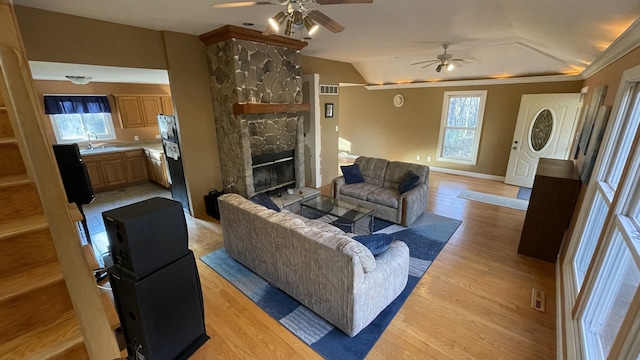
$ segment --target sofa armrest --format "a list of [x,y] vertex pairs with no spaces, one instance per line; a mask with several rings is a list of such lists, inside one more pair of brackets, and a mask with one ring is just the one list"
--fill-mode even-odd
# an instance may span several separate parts
[[400,195],[400,199],[399,200],[402,207],[401,225],[408,226],[420,216],[426,209],[428,201],[428,185],[424,183],[419,183],[412,189]]
[[332,180],[331,187],[331,194],[333,198],[338,198],[338,194],[340,193],[340,189],[344,184],[345,186],[345,181],[344,176],[340,176],[340,177],[335,178]]
[[410,259],[408,246],[403,241],[394,241],[385,252],[375,257],[376,259],[376,267],[375,271],[365,274],[361,282],[357,282],[354,291],[354,326],[356,333],[365,326],[376,316],[403,291],[407,283],[409,270],[409,263]]

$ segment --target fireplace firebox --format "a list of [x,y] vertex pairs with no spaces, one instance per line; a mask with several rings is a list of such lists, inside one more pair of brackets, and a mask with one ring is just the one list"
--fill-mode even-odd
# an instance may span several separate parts
[[253,178],[253,182],[255,193],[266,193],[270,194],[279,192],[289,188],[295,187],[296,180],[295,177],[295,167],[294,150],[290,150],[273,154],[261,155],[252,157]]

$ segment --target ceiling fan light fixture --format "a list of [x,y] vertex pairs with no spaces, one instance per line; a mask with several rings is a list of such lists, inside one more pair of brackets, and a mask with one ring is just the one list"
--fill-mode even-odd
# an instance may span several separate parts
[[274,16],[268,19],[269,24],[276,32],[279,31],[279,27],[287,17],[287,15],[284,11],[280,11]]
[[449,63],[446,68],[448,72],[449,71],[452,71],[455,67],[456,66],[452,63]]
[[294,23],[292,19],[290,18],[288,19],[287,20],[286,27],[284,33],[285,35],[290,37],[294,34],[293,27]]
[[444,65],[440,64],[436,67],[436,72],[441,72],[443,66]]
[[293,24],[298,27],[302,27],[304,18],[302,12],[298,10],[294,10],[296,11],[293,11],[292,16]]
[[69,75],[65,76],[69,81],[75,84],[82,85],[88,84],[91,81],[92,77],[88,76],[82,76]]
[[315,34],[318,31],[320,26],[313,21],[310,17],[305,17],[304,20],[304,25],[307,30],[309,36],[311,36]]

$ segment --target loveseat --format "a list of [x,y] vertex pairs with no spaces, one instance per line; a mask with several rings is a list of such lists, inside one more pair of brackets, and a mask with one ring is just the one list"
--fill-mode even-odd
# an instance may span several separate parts
[[[346,184],[344,176],[336,178],[332,181],[331,191],[334,198],[343,199],[349,202],[374,210],[374,216],[388,221],[407,226],[411,224],[426,210],[428,198],[429,167],[424,165],[359,156],[353,164],[357,164],[365,182]],[[418,177],[417,183],[411,190],[401,193],[398,189],[400,184],[410,170]]]
[[355,336],[364,328],[401,293],[407,284],[409,265],[409,250],[404,242],[394,240],[386,251],[374,257],[367,247],[352,239],[353,234],[347,234],[339,229],[321,221],[307,219],[285,210],[278,212],[252,202],[236,194],[224,194],[219,200],[225,250],[230,256],[250,269],[270,283],[288,294],[350,336]]

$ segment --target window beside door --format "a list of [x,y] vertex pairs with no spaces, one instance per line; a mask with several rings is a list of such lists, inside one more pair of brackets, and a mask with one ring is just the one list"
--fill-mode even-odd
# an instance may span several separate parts
[[475,165],[477,160],[478,151],[480,139],[487,92],[485,89],[481,91],[448,91],[444,93],[442,117],[438,147],[437,161],[441,161]]

